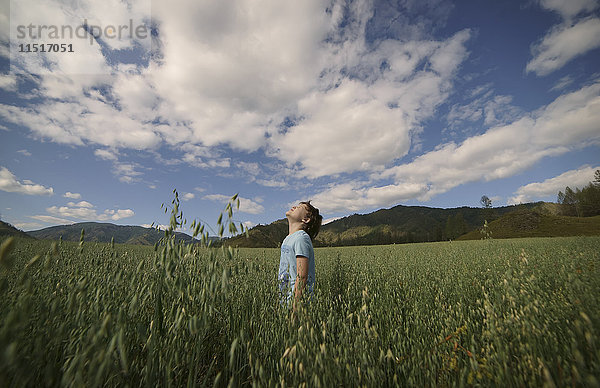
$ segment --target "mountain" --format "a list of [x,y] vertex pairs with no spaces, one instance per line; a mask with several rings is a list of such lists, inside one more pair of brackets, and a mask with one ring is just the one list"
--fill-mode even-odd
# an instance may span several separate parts
[[[387,209],[383,209],[367,214],[356,214],[339,219],[322,226],[314,244],[320,246],[371,245],[415,242],[438,241],[453,239],[473,230],[478,230],[483,225],[484,220],[493,221],[510,212],[520,209],[530,209],[543,206],[543,202],[484,209],[467,207],[443,209],[420,206],[406,206],[400,205]],[[268,225],[259,225],[249,230],[249,239],[242,235],[231,238],[225,241],[225,245],[244,247],[277,247],[287,234],[287,221],[283,219]]]
[[281,219],[267,225],[258,225],[252,228],[248,232],[248,238],[243,234],[224,240],[223,242],[226,246],[241,247],[278,247],[281,242],[288,234],[288,224],[286,219]]
[[[590,217],[576,217],[562,216],[562,205],[552,203],[539,202],[519,205],[484,209],[465,207],[444,209],[419,206],[406,206],[400,205],[366,214],[356,214],[339,219],[322,226],[314,246],[336,246],[369,245],[435,241],[441,241],[451,239],[479,239],[483,237],[480,231],[486,219],[493,238],[504,238],[549,236],[600,235],[600,216]],[[147,245],[154,245],[164,235],[164,231],[136,226],[120,226],[108,223],[87,222],[69,225],[51,227],[26,233],[34,238],[58,240],[60,236],[67,241],[79,241],[82,229],[85,229],[84,241],[110,242],[113,236],[116,243]],[[243,234],[224,240],[224,245],[236,247],[278,247],[288,233],[288,224],[284,218],[267,225],[258,225],[248,231],[249,239]],[[3,222],[0,225],[0,236],[23,232]],[[177,238],[190,243],[193,238],[186,234],[177,232]]]
[[[63,225],[50,227],[35,231],[27,232],[31,236],[40,239],[47,239],[58,240],[62,235],[62,239],[66,241],[79,241],[82,228],[84,231],[84,241],[89,242],[110,242],[114,236],[115,243],[119,243],[141,245],[153,245],[160,240],[164,236],[164,232],[156,229],[137,226],[122,226],[109,223],[86,222],[67,225]],[[193,241],[192,237],[184,233],[176,232],[176,239],[188,242]]]
[[10,224],[0,220],[0,237],[16,236],[28,238],[32,238],[26,233],[16,228]]
[[[491,233],[491,238],[541,237],[586,236],[595,236],[600,235],[600,216],[584,217],[562,216],[552,212],[548,212],[547,209],[538,207],[533,209],[520,209],[505,215],[493,221],[488,224],[488,229]],[[458,240],[470,240],[482,238],[482,233],[478,230],[474,230],[458,238]]]

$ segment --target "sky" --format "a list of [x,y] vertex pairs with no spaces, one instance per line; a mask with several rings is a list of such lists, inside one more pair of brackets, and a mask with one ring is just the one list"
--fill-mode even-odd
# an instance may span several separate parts
[[283,218],[287,208],[301,200],[311,200],[327,221],[356,213],[366,213],[400,204],[447,208],[464,206],[479,207],[481,195],[488,195],[494,207],[542,200],[555,201],[559,190],[587,185],[600,167],[600,9],[599,0],[468,0],[286,1],[278,0],[180,1],[2,0],[0,23],[0,218],[26,231],[85,221],[110,222],[121,225],[164,225],[169,222],[160,205],[170,203],[176,188],[187,221],[197,219],[213,229],[229,197],[239,192],[240,206],[233,219],[249,227]]

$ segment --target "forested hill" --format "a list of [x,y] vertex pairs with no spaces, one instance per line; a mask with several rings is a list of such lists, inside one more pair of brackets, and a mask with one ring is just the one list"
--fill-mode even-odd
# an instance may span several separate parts
[[[27,232],[29,235],[39,239],[47,239],[58,240],[62,235],[62,239],[66,241],[79,241],[82,228],[84,231],[84,240],[91,242],[110,242],[113,237],[115,243],[133,244],[140,245],[153,245],[160,240],[164,236],[164,232],[156,229],[137,226],[121,226],[108,223],[85,222],[68,225],[55,226],[35,231]],[[192,237],[184,233],[176,232],[176,239],[188,242],[192,242]]]
[[[536,208],[532,209],[518,210],[508,213],[496,220],[489,223],[487,229],[490,238],[551,237],[584,236],[596,236],[600,235],[600,215],[587,217],[567,216],[545,211]],[[479,230],[475,230],[459,237],[458,240],[474,240],[481,239],[483,235]]]
[[25,237],[32,238],[28,234],[23,231],[16,228],[10,224],[0,220],[0,237],[17,236],[21,237]]
[[[493,208],[477,208],[465,207],[444,209],[419,206],[407,206],[399,205],[389,209],[383,209],[367,214],[356,214],[339,219],[323,226],[315,242],[315,246],[371,245],[415,242],[438,241],[454,239],[470,231],[480,228],[486,219],[490,222],[499,218],[505,214],[518,209],[531,209],[542,206],[543,202]],[[249,239],[242,235],[226,240],[225,245],[244,247],[277,247],[287,234],[287,220],[279,220],[271,224],[257,226],[249,230]]]

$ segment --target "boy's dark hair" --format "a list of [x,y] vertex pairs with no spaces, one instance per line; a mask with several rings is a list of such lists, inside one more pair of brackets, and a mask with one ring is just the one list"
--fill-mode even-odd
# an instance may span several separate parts
[[308,212],[308,217],[310,220],[304,227],[305,232],[310,236],[311,240],[314,240],[319,232],[321,225],[322,221],[322,217],[319,213],[319,210],[309,203],[311,201],[304,201],[299,203],[305,205]]

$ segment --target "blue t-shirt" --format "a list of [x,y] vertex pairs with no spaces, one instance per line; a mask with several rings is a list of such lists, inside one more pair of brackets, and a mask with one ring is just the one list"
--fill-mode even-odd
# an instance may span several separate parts
[[289,302],[294,294],[294,290],[297,274],[297,261],[296,256],[303,256],[308,258],[309,263],[307,284],[305,289],[309,295],[312,294],[315,282],[315,263],[313,246],[309,235],[303,230],[299,230],[286,237],[281,246],[281,252],[279,270],[279,276],[278,276],[282,302]]

